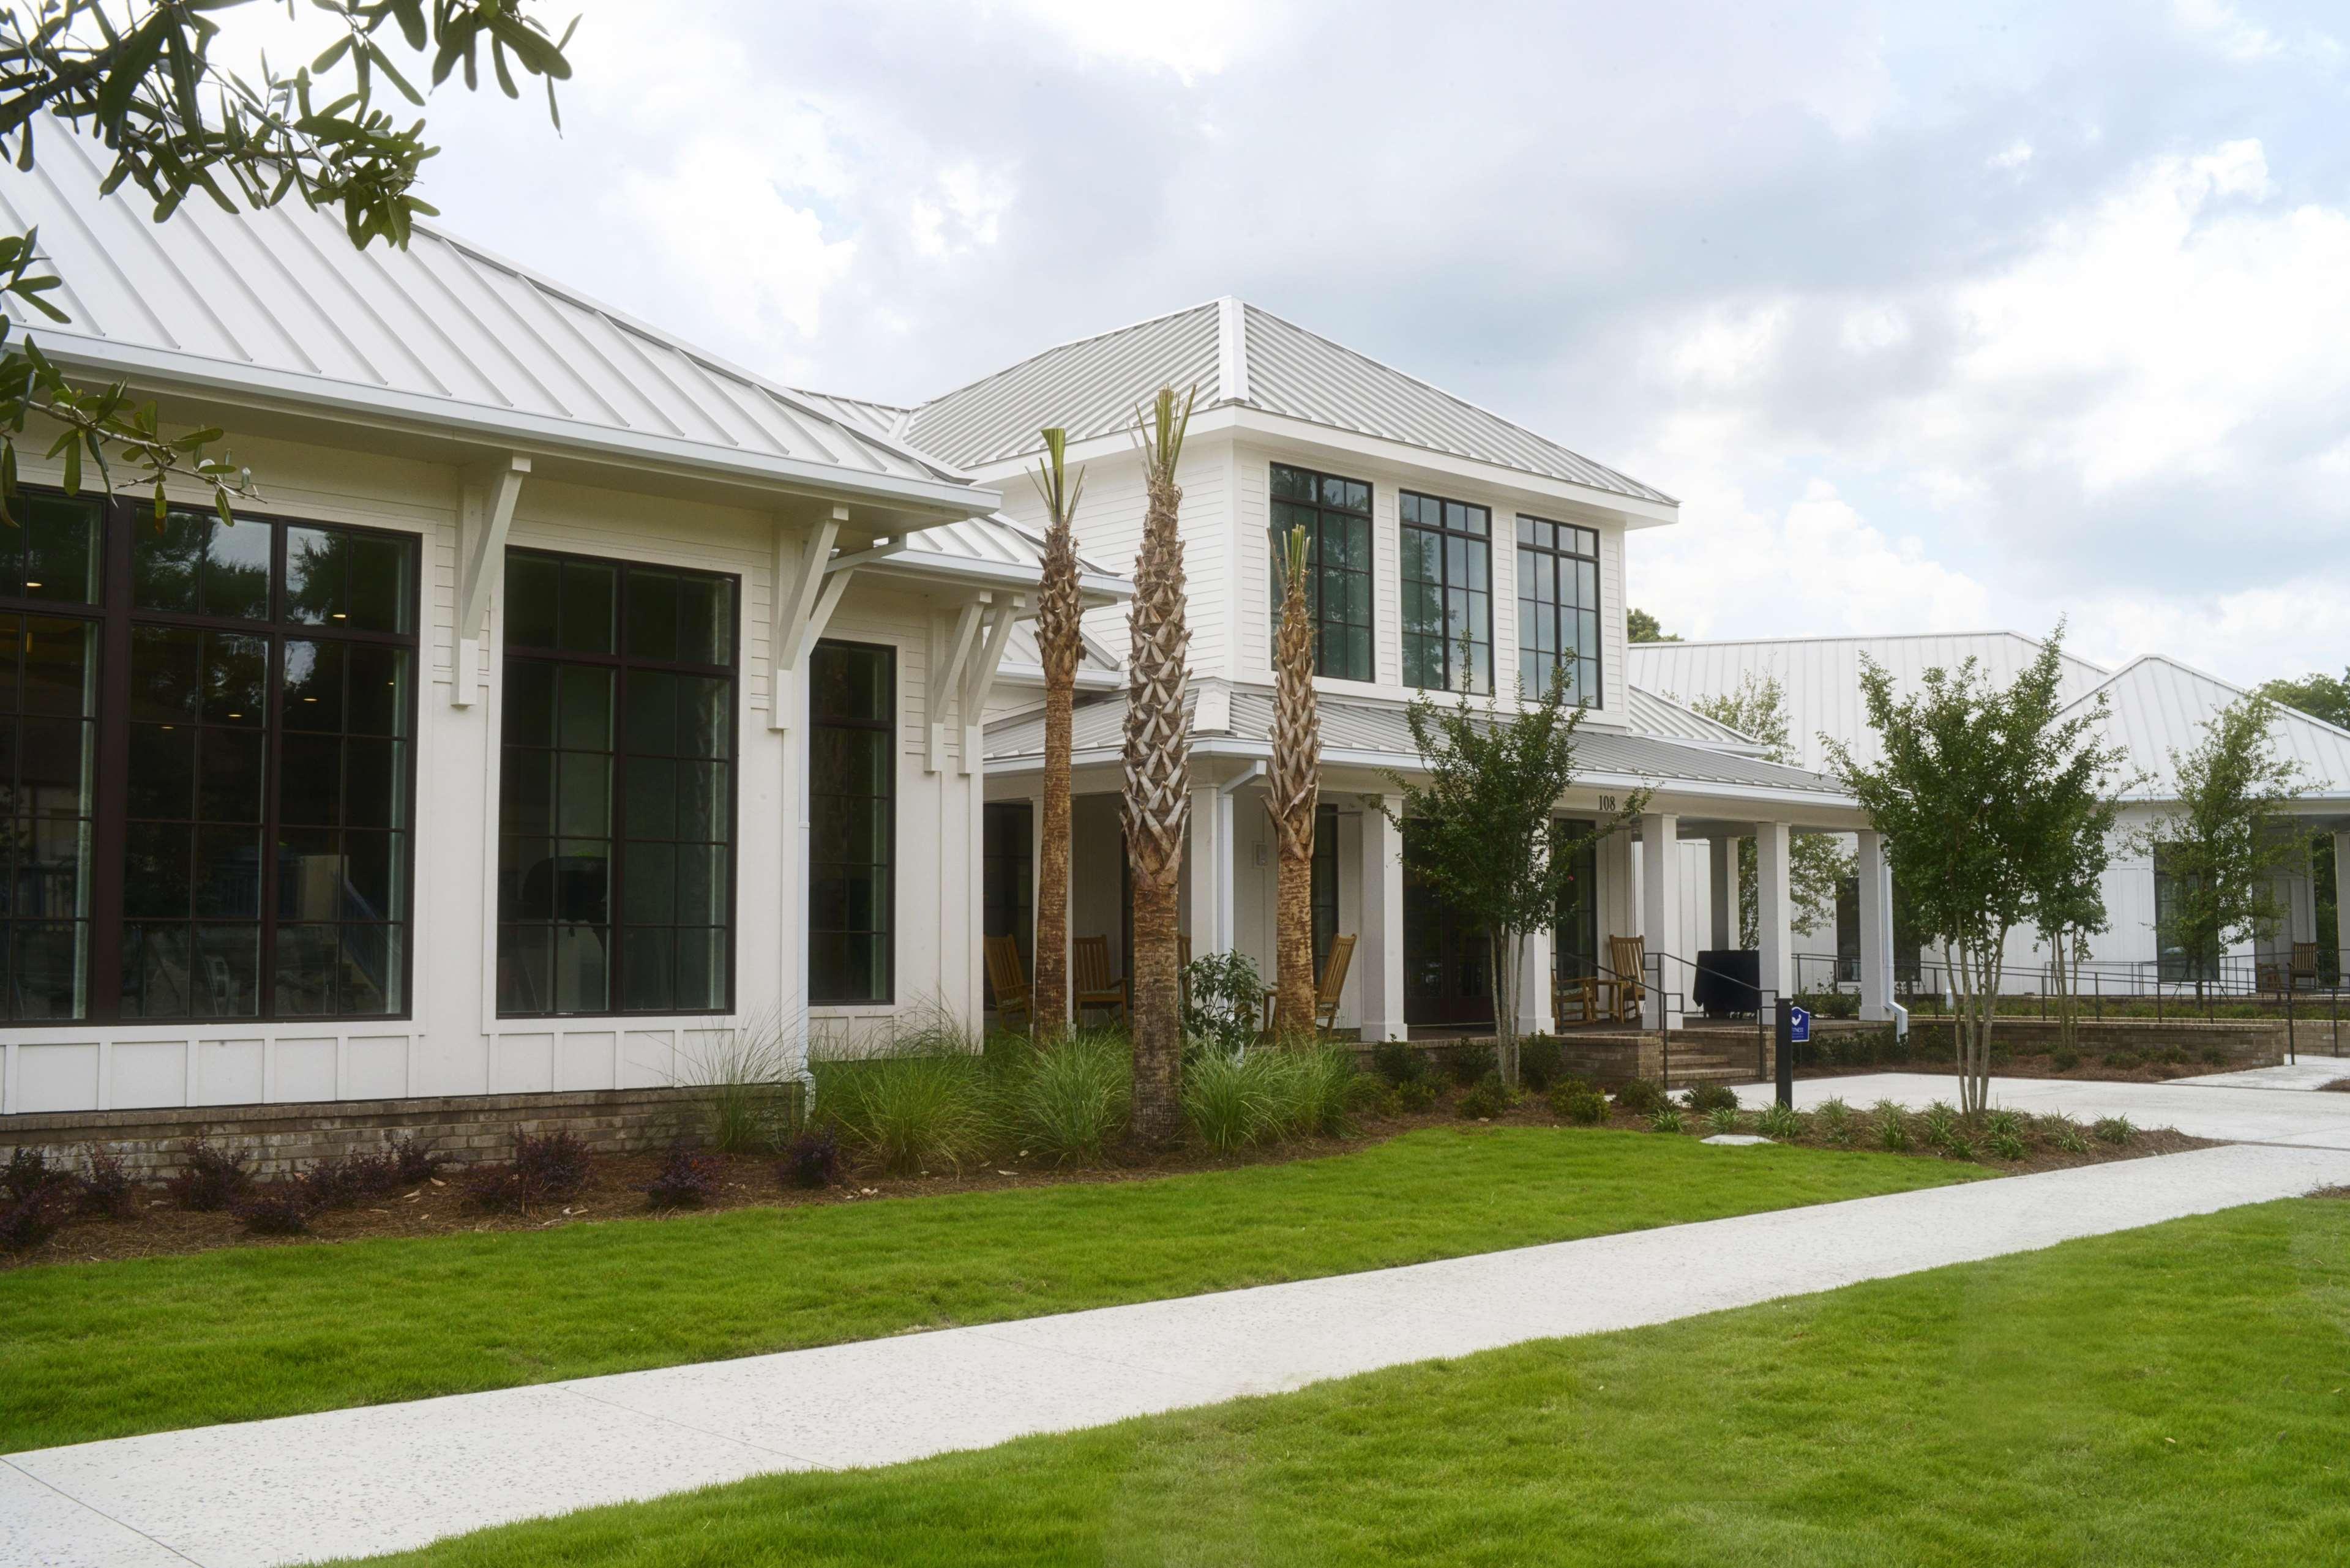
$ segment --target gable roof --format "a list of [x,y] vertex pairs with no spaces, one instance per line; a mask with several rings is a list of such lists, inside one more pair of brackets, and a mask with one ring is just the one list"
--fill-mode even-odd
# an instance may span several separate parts
[[423,223],[407,249],[353,247],[338,218],[295,201],[267,211],[228,213],[204,199],[188,201],[161,224],[135,190],[100,197],[104,150],[63,130],[46,139],[35,170],[0,169],[0,217],[20,229],[35,226],[62,283],[52,296],[71,323],[30,319],[13,298],[6,306],[53,358],[157,387],[266,397],[531,446],[660,461],[968,513],[987,511],[994,498],[880,425],[766,379]]
[[[2103,692],[2109,707],[2099,732],[2105,743],[2124,748],[2131,768],[2151,775],[2127,794],[2131,799],[2163,800],[2177,798],[2177,757],[2189,753],[2203,741],[2205,724],[2230,704],[2250,695],[2246,690],[2159,654],[2139,657],[2069,706],[2068,712],[2087,707]],[[2314,796],[2350,797],[2350,732],[2295,709],[2280,706],[2270,733],[2280,754],[2301,764],[2302,783]]]
[[1627,727],[1634,732],[1687,741],[1761,757],[1762,743],[1681,703],[1627,683]]
[[1055,347],[925,404],[908,420],[903,433],[919,446],[964,468],[982,468],[1039,451],[1038,429],[1047,421],[1061,424],[1076,441],[1112,434],[1131,423],[1137,405],[1159,385],[1200,387],[1201,408],[1233,405],[1668,506],[1673,498],[1470,402],[1253,306],[1228,297]]
[[[1862,654],[1890,671],[1898,693],[1918,691],[1928,669],[1954,669],[1970,657],[1977,659],[1989,678],[2004,683],[2040,654],[2043,643],[2018,632],[1999,630],[1980,632],[1633,643],[1627,649],[1627,680],[1681,702],[1734,693],[1746,675],[1780,680],[1792,742],[1804,767],[1819,768],[1826,763],[1822,733],[1846,745],[1864,764],[1877,760],[1877,738],[1864,717],[1859,680]],[[2071,654],[2062,654],[2059,697],[2069,703],[2108,678],[2109,670]]]

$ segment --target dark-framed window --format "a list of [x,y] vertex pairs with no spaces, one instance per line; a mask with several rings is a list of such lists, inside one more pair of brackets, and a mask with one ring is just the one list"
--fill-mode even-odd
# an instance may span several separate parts
[[728,576],[517,548],[505,560],[498,890],[497,1004],[501,1016],[723,1012],[733,1007],[737,586]]
[[1274,462],[1272,466],[1270,543],[1272,551],[1273,622],[1278,629],[1287,541],[1294,528],[1305,528],[1307,539],[1306,607],[1315,626],[1315,669],[1322,676],[1362,681],[1375,680],[1372,556],[1372,489],[1368,483]]
[[1593,529],[1520,514],[1517,519],[1520,677],[1525,696],[1544,692],[1555,676],[1564,681],[1568,702],[1596,708],[1603,703],[1597,533]]
[[1338,813],[1336,805],[1317,805],[1310,871],[1310,901],[1313,961],[1317,981],[1324,970],[1338,926]]
[[889,647],[826,640],[818,643],[809,663],[809,1001],[817,1005],[886,1003],[894,1001],[894,904],[896,735],[895,649]]
[[1492,680],[1491,514],[1488,508],[1407,491],[1399,496],[1403,683],[1409,687],[1489,693]]
[[[983,819],[983,934],[987,937],[1009,936],[1014,940],[1024,971],[1033,972],[1034,922],[1034,829],[1032,806],[1026,801],[986,803]],[[986,998],[990,1006],[995,1004],[992,977],[983,976]]]
[[413,535],[177,508],[157,520],[151,504],[27,493],[16,503],[21,525],[0,543],[0,1018],[184,1021],[391,1018],[408,1013],[420,543]]

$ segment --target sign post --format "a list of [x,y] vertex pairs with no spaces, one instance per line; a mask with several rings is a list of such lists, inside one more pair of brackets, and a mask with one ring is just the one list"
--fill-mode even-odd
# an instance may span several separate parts
[[1776,1099],[1780,1106],[1792,1109],[1794,1103],[1794,1046],[1809,1041],[1811,1013],[1783,997],[1776,1003],[1775,1067]]

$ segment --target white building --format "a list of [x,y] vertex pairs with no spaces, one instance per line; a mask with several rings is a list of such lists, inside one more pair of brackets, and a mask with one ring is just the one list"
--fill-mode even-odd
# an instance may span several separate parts
[[[2181,952],[2163,953],[2156,932],[2165,881],[2137,839],[2177,805],[2176,760],[2201,743],[2205,725],[2246,691],[2161,655],[2142,657],[2114,671],[2066,652],[2061,658],[2060,692],[2073,713],[2106,702],[2101,742],[2123,750],[2131,777],[2103,891],[2111,929],[2091,939],[2090,983],[2108,987],[2193,986],[2194,970]],[[1783,690],[1792,743],[1806,767],[1825,766],[1825,742],[1835,740],[1867,763],[1880,753],[1862,711],[1859,679],[1863,655],[1888,670],[1898,692],[1915,692],[1929,669],[1954,670],[1970,658],[1993,680],[2005,684],[2040,654],[2043,644],[2015,632],[1642,643],[1627,650],[1632,680],[1688,702],[1734,693],[1747,679],[1777,680]],[[2279,711],[2271,734],[2280,752],[2299,764],[2305,793],[2291,809],[2314,835],[2332,834],[2337,867],[2350,859],[2350,733],[2296,710]],[[2292,969],[2293,946],[2318,940],[2312,868],[2303,854],[2280,876],[2277,895],[2287,921],[2270,936],[2239,943],[2220,957],[2218,977],[2231,989],[2263,987]],[[1853,932],[1825,927],[1798,934],[1798,968],[1804,985],[1825,984],[1833,972],[1850,977],[1856,956]],[[2033,933],[2022,932],[2011,940],[2005,985],[2017,992],[2041,989],[2048,956]],[[1687,866],[1684,881],[1702,882],[1701,867]]]

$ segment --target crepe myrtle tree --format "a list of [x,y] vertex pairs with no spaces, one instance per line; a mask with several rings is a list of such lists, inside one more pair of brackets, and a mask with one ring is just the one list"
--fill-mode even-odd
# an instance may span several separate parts
[[2095,888],[2088,874],[2111,826],[2114,784],[2124,753],[2096,742],[2104,700],[2067,718],[2059,693],[2061,624],[2034,660],[2002,690],[1970,658],[1953,670],[1929,670],[1917,694],[1897,697],[1889,672],[1864,654],[1860,681],[1866,716],[1880,740],[1881,760],[1863,766],[1840,742],[1827,742],[1830,767],[1883,834],[1895,877],[1909,889],[1912,914],[1922,935],[1944,942],[1953,958],[1960,1003],[1952,1021],[1962,1108],[1971,1114],[1988,1108],[1991,1042],[2005,947],[2011,932]]
[[[255,0],[39,0],[0,6],[0,151],[23,171],[35,168],[41,128],[51,119],[97,139],[112,157],[101,192],[133,184],[151,199],[159,223],[194,193],[232,213],[299,200],[315,208],[338,208],[352,244],[407,244],[414,215],[436,211],[412,192],[421,163],[435,153],[421,119],[402,127],[376,100],[384,85],[415,107],[425,101],[395,60],[396,53],[437,87],[453,73],[476,88],[484,61],[506,97],[519,96],[516,73],[544,81],[553,116],[555,82],[569,76],[564,45],[528,14],[527,0],[307,0],[337,30],[333,41],[311,62],[282,76],[263,58],[247,77],[213,58],[221,16]],[[221,448],[219,429],[166,432],[151,402],[134,402],[123,383],[83,387],[63,373],[15,323],[0,317],[0,522],[15,526],[18,441],[37,430],[71,493],[80,491],[86,462],[109,492],[120,462],[151,483],[159,524],[166,509],[166,483],[177,475],[207,486],[222,516],[257,493],[253,476]],[[47,297],[62,281],[44,269],[36,231],[0,232],[0,293],[53,322],[70,318]]]
[[2175,753],[2178,805],[2139,835],[2139,845],[2154,857],[2169,886],[2168,907],[2158,911],[2158,937],[2163,950],[2188,954],[2199,997],[2210,977],[2209,959],[2229,945],[2274,931],[2285,914],[2274,890],[2275,875],[2303,851],[2303,843],[2284,808],[2307,789],[2298,763],[2279,754],[2272,733],[2277,705],[2257,693],[2230,704],[2205,722],[2202,740],[2185,756]]
[[1568,703],[1564,679],[1555,675],[1537,699],[1513,701],[1504,711],[1492,694],[1476,706],[1461,694],[1422,693],[1407,709],[1407,722],[1426,773],[1417,780],[1390,773],[1394,804],[1367,796],[1365,803],[1403,831],[1409,823],[1418,869],[1458,914],[1482,930],[1488,943],[1499,1063],[1505,1082],[1514,1088],[1519,1075],[1517,1019],[1526,933],[1555,923],[1586,845],[1628,828],[1648,803],[1648,791],[1628,796],[1615,815],[1590,826],[1571,828],[1556,815],[1560,798],[1576,782],[1575,738],[1586,711]]

